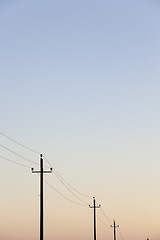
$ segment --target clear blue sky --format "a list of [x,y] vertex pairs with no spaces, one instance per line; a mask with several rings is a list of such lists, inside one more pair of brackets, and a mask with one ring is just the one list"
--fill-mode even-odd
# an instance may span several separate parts
[[[110,219],[116,218],[121,227],[125,239],[159,239],[160,235],[158,220],[160,216],[159,164],[160,124],[160,79],[160,2],[155,0],[119,0],[114,1],[102,0],[53,0],[39,1],[35,0],[13,1],[4,1],[0,0],[0,95],[1,117],[1,131],[30,147],[43,153],[69,182],[83,192],[96,196],[98,202],[103,204],[105,211],[109,210]],[[92,214],[87,207],[82,214],[81,210],[77,213],[74,208],[46,187],[46,203],[49,207],[46,227],[46,239],[53,239],[56,233],[56,239],[60,240],[64,238],[60,230],[55,233],[50,224],[53,220],[56,230],[70,223],[65,233],[65,239],[75,239],[77,232],[82,239],[88,240],[92,238]],[[6,202],[5,194],[9,194],[8,189],[16,185],[14,199],[18,207],[20,190],[23,206],[19,218],[24,218],[29,223],[31,217],[29,210],[33,213],[33,201],[37,212],[29,238],[37,240],[38,228],[38,198],[33,200],[33,195],[38,193],[38,176],[34,176],[27,170],[1,160],[2,164],[1,185],[1,191],[4,196],[2,202],[5,217],[5,209],[9,208]],[[49,211],[60,204],[64,204],[68,215],[72,212],[70,219],[58,220],[59,215],[64,218],[62,206],[53,216]],[[107,229],[99,224],[98,239],[112,238],[112,229]],[[1,136],[0,143],[25,156],[26,152],[12,145]],[[21,221],[17,221],[17,226],[11,231],[12,237],[17,240],[23,237],[16,227],[21,223],[26,231]],[[20,176],[23,185],[29,181],[30,187],[23,191],[19,185],[19,177],[13,179],[13,175]],[[9,219],[6,223],[0,221],[1,227],[11,229],[12,223]],[[80,226],[80,221],[84,218],[91,221],[88,230],[86,222]],[[17,160],[14,156],[1,149],[4,156]],[[57,189],[61,188],[58,183],[54,183],[51,176],[46,176]],[[14,217],[16,213],[8,211],[8,219]],[[4,240],[12,239],[6,232]],[[27,207],[25,200],[26,196],[29,202]],[[73,223],[74,231],[71,227]],[[7,184],[6,188],[3,182]]]

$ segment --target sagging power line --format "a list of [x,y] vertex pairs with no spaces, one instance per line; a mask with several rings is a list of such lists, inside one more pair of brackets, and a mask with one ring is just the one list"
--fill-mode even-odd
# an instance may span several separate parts
[[84,194],[79,191],[68,183],[58,172],[46,158],[47,157],[44,157],[45,159],[52,168],[53,170],[53,172],[60,182],[64,185],[67,190],[79,200],[87,205],[88,205],[88,203],[80,198],[79,196],[72,191],[74,191],[80,195],[84,197],[91,198],[91,196]]
[[111,219],[107,217],[107,216],[103,210],[103,208],[100,208],[101,211],[103,215],[110,225]]
[[32,149],[17,141],[7,135],[0,131],[0,134],[6,138],[7,138],[13,142],[26,149],[37,154],[39,154],[41,153],[37,151]]
[[30,166],[16,162],[12,160],[2,156],[0,156],[0,158],[4,159],[5,160],[14,164],[28,168],[30,168]]
[[[46,160],[53,169],[53,172],[55,175],[59,180],[66,188],[67,190],[79,200],[86,204],[80,204],[68,198],[64,195],[58,191],[50,184],[45,180],[44,180],[46,183],[48,185],[56,192],[64,198],[69,201],[77,205],[83,206],[88,205],[88,204],[76,195],[73,191],[84,197],[86,197],[90,198],[92,196],[89,196],[80,192],[75,188],[68,183],[58,172],[45,157]],[[37,154],[39,154],[39,152],[32,149],[17,141],[12,138],[1,132],[0,133],[0,134],[7,138],[13,142],[28,150]],[[15,152],[1,144],[0,145],[0,146],[13,154],[25,160],[34,164],[39,165],[39,164]],[[41,234],[40,232],[41,237],[40,240],[43,240],[43,199],[41,198],[40,203],[41,201],[40,207],[41,205],[41,213],[40,228]],[[96,208],[100,208],[101,206],[102,205],[95,206],[95,197],[94,199],[94,206],[91,206],[89,205],[90,208],[94,208],[94,240],[96,240]],[[40,182],[41,186],[41,197],[43,196],[43,189],[42,180],[43,173],[47,173],[51,172],[51,170],[49,171],[45,171],[41,169],[40,171],[34,171],[34,169],[32,169],[33,174],[34,173],[42,173],[42,174],[40,174],[41,180]],[[24,167],[29,168],[31,167],[24,164],[19,163],[2,156],[0,156],[0,158],[4,159],[17,165],[23,166]],[[120,225],[116,226],[114,221],[114,225],[111,227],[114,227],[114,240],[116,240],[116,230],[115,232],[116,227],[120,227],[118,226]],[[101,210],[107,221],[109,221],[105,214],[103,210],[101,208]],[[97,218],[99,219],[101,223],[105,224],[105,223],[101,221],[101,219]],[[41,157],[42,159],[42,154]],[[43,167],[41,164],[40,165]]]
[[[54,186],[49,183],[49,181],[48,183],[46,179],[44,179],[44,182],[51,188],[59,195],[68,201],[76,205],[81,206],[86,206],[86,204],[81,204],[70,199],[60,192],[53,187]],[[0,158],[9,162],[16,165],[23,167],[28,168],[30,169],[31,167],[27,165],[19,163],[13,160],[12,160],[0,155]]]
[[[82,193],[68,183],[58,172],[44,156],[45,159],[49,164],[52,168],[54,173],[59,180],[71,194],[75,197],[80,201],[86,204],[87,206],[88,204],[88,203],[82,199],[73,192],[74,191],[84,197],[88,197],[88,198],[92,197]],[[8,139],[13,142],[30,151],[35,153],[40,154],[39,152],[29,147],[27,147],[27,146],[12,138],[0,131],[0,134]],[[31,160],[17,153],[6,147],[1,144],[0,145],[2,147],[8,151],[34,164],[38,165],[40,165]]]
[[[73,191],[74,191],[84,197],[88,197],[88,198],[92,197],[82,193],[68,183],[56,170],[46,158],[45,158],[48,163],[49,163],[52,168],[54,172],[54,173],[61,182],[68,190],[69,192],[82,202],[86,204],[87,205],[89,204],[83,200],[76,195]],[[27,146],[12,138],[0,131],[0,134],[8,139],[13,142],[30,151],[35,153],[39,154],[41,153],[29,147],[27,147]],[[0,146],[2,147],[16,155],[23,158],[24,159],[33,163],[33,164],[40,165],[36,163],[31,160],[27,159],[27,158],[22,156],[11,150],[2,145]]]
[[[70,188],[74,189],[74,191],[78,192],[80,195],[80,192],[74,188],[68,183],[67,183],[61,175],[57,172],[55,168],[54,169],[54,173],[59,180],[71,194],[81,202],[84,204],[82,205],[83,204],[78,204],[82,206],[87,205],[88,205],[88,203],[75,194]],[[4,149],[13,154],[27,161],[39,166],[39,163],[37,163],[29,159],[24,156],[23,156],[16,152],[1,144],[0,143],[0,147],[4,148]],[[38,153],[38,152],[32,149],[27,147],[23,144],[20,143],[12,138],[1,132],[0,133],[0,134],[4,136],[15,143],[26,148],[28,150]],[[67,200],[72,201],[72,202],[77,204],[76,202],[71,200],[63,195],[63,194],[58,191],[52,186],[53,189],[62,196],[64,196]],[[15,162],[16,161],[12,161],[12,163],[14,163],[21,166],[28,166],[26,167],[30,168],[29,166]],[[47,162],[48,162],[50,166],[52,164],[45,158]],[[11,160],[7,160],[9,161],[11,162]],[[46,167],[48,167],[47,165]],[[82,193],[81,194],[82,196]],[[84,194],[83,195],[84,197]]]
[[40,165],[39,164],[21,155],[15,152],[1,144],[0,143],[0,147],[4,148],[4,149],[13,154],[21,158],[23,158],[23,159],[36,165]]
[[76,205],[81,206],[86,206],[86,204],[81,204],[70,199],[63,194],[57,190],[47,181],[46,180],[45,178],[44,181],[50,188],[51,188],[59,195],[68,201]]

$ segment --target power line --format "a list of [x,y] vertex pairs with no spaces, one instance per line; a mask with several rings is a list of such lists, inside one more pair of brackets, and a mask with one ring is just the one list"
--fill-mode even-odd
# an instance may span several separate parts
[[17,165],[23,166],[24,167],[29,168],[31,167],[20,163],[18,163],[5,157],[1,156],[0,157],[1,158],[8,161],[13,163]]
[[54,168],[52,168],[53,170],[53,172],[58,179],[70,193],[79,200],[85,204],[88,205],[88,203],[87,202],[83,200],[74,193],[67,185],[64,181],[62,177],[56,172]]
[[39,152],[32,149],[17,141],[11,138],[5,134],[1,132],[0,133],[0,134],[7,138],[13,142],[28,150],[37,154],[41,154]]
[[59,180],[65,187],[69,192],[79,200],[85,204],[88,205],[88,203],[84,201],[80,198],[73,192],[70,190],[70,189],[65,183],[54,170],[53,168],[53,172]]
[[106,226],[108,224],[104,223],[97,215],[97,218],[102,224]]
[[122,240],[124,240],[124,238],[120,229],[119,230],[118,232]]
[[0,143],[0,147],[1,147],[12,153],[17,156],[23,158],[23,159],[28,161],[36,165],[40,165],[37,163],[36,163],[33,161],[17,153],[13,151],[1,144]]
[[76,195],[67,187],[67,185],[74,191],[78,193],[80,195],[84,197],[91,198],[91,196],[89,196],[80,192],[75,188],[68,183],[58,172],[51,164],[46,158],[44,155],[44,157],[45,159],[52,168],[54,173],[57,177],[69,191],[73,194],[74,194],[74,197],[75,195],[77,199],[78,198],[80,201],[84,202],[88,205],[89,204],[81,199],[81,201],[80,198]]
[[[71,189],[78,193],[78,194],[82,195],[86,197],[90,197],[92,196],[88,196],[80,192],[74,188],[66,181],[65,180],[56,170],[56,169],[52,167],[54,171],[54,173],[61,182],[67,189],[67,190],[79,200],[87,205],[88,205],[88,203],[84,201],[80,198],[74,193],[71,190]],[[19,142],[12,138],[0,131],[0,134],[5,137],[12,141],[13,142],[28,150],[37,154],[41,154],[39,152],[32,149]],[[24,159],[37,165],[40,165],[36,163],[29,159],[24,157],[13,151],[0,144],[0,146],[4,148],[10,152]],[[22,166],[26,166],[27,165],[19,164],[15,162],[17,164]],[[49,161],[45,158],[47,162],[51,165]],[[69,187],[66,186],[68,185]]]
[[65,199],[71,202],[72,203],[73,203],[80,206],[86,206],[82,204],[80,204],[70,199],[61,193],[57,190],[49,183],[44,179],[45,183],[49,186],[58,194]]
[[110,222],[110,220],[106,215],[103,210],[102,208],[100,209],[102,213],[110,225],[111,220]]
[[49,161],[45,156],[43,156],[46,161],[47,161],[50,166],[51,168],[52,166],[52,165]]
[[[66,181],[65,180],[56,170],[56,169],[52,167],[54,169],[54,173],[61,182],[68,190],[71,193],[78,199],[82,202],[88,205],[88,203],[87,203],[80,198],[67,187],[67,185],[74,191],[83,196],[86,197],[90,198],[92,196],[88,196],[80,192],[73,187]],[[24,148],[37,154],[41,154],[39,152],[32,149],[17,141],[0,131],[0,134],[5,137]],[[36,163],[18,154],[7,148],[2,145],[0,145],[2,147],[16,155],[20,157],[37,165],[40,165]],[[51,165],[49,161],[45,158],[47,162]]]

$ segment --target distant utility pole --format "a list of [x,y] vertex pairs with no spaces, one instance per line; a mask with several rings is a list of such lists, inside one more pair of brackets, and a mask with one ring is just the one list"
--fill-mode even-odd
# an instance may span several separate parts
[[96,208],[100,208],[102,206],[100,205],[96,206],[95,203],[95,197],[93,197],[93,206],[90,206],[89,204],[89,208],[94,208],[94,240],[96,240]]
[[116,228],[120,227],[119,226],[118,224],[116,227],[115,220],[113,220],[114,224],[110,226],[114,228],[114,240],[116,240]]
[[40,171],[35,171],[33,167],[32,169],[31,167],[32,173],[40,173],[40,240],[43,240],[43,173],[52,173],[52,169],[51,167],[49,171],[44,171],[43,168],[43,161],[42,154],[40,154]]

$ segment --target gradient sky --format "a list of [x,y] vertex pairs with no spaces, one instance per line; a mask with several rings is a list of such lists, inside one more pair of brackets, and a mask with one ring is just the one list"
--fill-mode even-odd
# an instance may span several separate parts
[[[102,208],[109,221],[104,216],[101,210],[97,210],[97,240],[113,239],[113,231],[110,227],[114,218],[119,226],[117,239],[125,240],[160,239],[160,153],[159,149],[160,141],[160,6],[159,0],[117,0],[113,1],[103,0],[48,0],[44,1],[32,0],[0,0],[0,96],[1,122],[0,131],[23,144],[44,154],[61,175],[72,185],[81,192],[96,197],[97,204],[102,204]],[[0,229],[0,240],[39,240],[39,176],[32,174],[29,168],[22,167],[0,158],[1,164],[0,185],[1,193],[0,204],[1,208]],[[93,239],[93,212],[87,205],[82,207],[74,204],[61,197],[45,183],[45,240],[78,240],[82,239],[87,240]],[[0,144],[30,159],[35,162],[39,163],[39,155],[28,151],[0,135]],[[44,177],[52,186],[68,198],[78,202],[64,187],[53,174]],[[31,167],[35,167],[34,165],[0,147],[0,155]],[[92,197],[86,198],[81,196],[88,204],[92,204]]]

